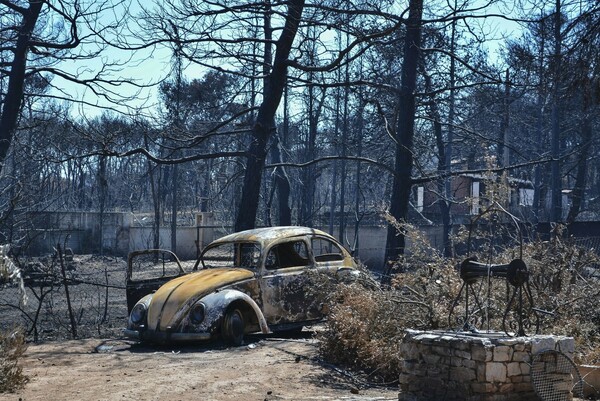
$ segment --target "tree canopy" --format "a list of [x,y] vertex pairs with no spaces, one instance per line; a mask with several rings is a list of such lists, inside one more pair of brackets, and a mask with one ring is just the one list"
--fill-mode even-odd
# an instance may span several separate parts
[[[42,1],[0,0],[0,160],[4,185],[1,220],[4,242],[18,242],[19,213],[34,210],[117,210],[154,214],[153,225],[177,225],[177,219],[195,211],[214,211],[221,223],[239,230],[259,225],[304,224],[326,228],[346,242],[346,234],[366,224],[380,224],[387,209],[396,220],[444,226],[441,252],[453,252],[449,234],[455,225],[466,223],[484,197],[486,181],[502,180],[510,189],[506,202],[518,217],[530,222],[596,219],[600,205],[597,131],[599,123],[600,87],[598,53],[600,42],[600,6],[593,2],[460,2],[324,1],[312,3],[301,0],[247,2],[231,0],[145,2]],[[403,236],[390,226],[387,238],[387,259],[396,259],[404,250]],[[127,76],[131,65],[146,67],[142,76]],[[152,87],[151,98],[140,98],[139,89]],[[85,88],[86,97],[75,96],[72,87]],[[357,239],[348,245],[359,253]],[[103,101],[91,101],[90,93]]]

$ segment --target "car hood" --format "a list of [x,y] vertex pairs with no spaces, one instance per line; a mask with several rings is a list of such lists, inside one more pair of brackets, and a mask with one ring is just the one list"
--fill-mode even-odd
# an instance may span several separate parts
[[208,269],[178,277],[168,282],[159,288],[153,295],[148,310],[147,320],[148,328],[152,330],[164,330],[170,326],[174,328],[177,323],[173,321],[174,317],[180,312],[185,303],[188,307],[197,300],[222,287],[254,277],[254,273],[249,270],[236,268],[218,268],[216,269]]

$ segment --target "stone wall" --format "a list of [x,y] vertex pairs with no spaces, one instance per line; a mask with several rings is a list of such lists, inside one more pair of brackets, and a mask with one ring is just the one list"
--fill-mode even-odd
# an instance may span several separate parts
[[538,401],[531,382],[530,371],[531,357],[539,352],[548,349],[560,351],[571,357],[574,351],[574,338],[555,336],[510,337],[502,333],[491,333],[472,335],[465,333],[433,331],[427,332],[408,330],[403,339],[400,350],[403,361],[400,377],[400,401],[432,400],[499,401]]

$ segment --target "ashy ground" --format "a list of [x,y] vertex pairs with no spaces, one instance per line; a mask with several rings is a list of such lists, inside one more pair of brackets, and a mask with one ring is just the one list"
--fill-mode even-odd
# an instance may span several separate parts
[[[14,394],[0,394],[0,401],[67,400],[200,400],[204,401],[303,400],[398,400],[397,386],[389,388],[373,387],[338,369],[319,361],[316,342],[311,337],[311,332],[304,332],[304,337],[283,339],[261,336],[249,338],[245,346],[228,348],[218,344],[171,347],[142,346],[122,338],[122,330],[128,322],[124,287],[126,266],[124,259],[89,255],[77,255],[67,266],[70,282],[68,287],[73,313],[77,321],[77,336],[87,340],[69,340],[72,328],[67,310],[66,294],[59,268],[50,257],[35,259],[24,264],[32,269],[43,267],[58,279],[40,283],[30,280],[26,291],[30,301],[25,305],[20,304],[20,295],[16,285],[0,284],[0,330],[10,330],[16,326],[23,327],[32,338],[35,326],[39,342],[30,344],[22,363],[25,374],[31,379],[24,389]],[[38,311],[40,316],[32,323]]]
[[13,394],[0,394],[0,401],[67,400],[204,400],[208,401],[341,400],[353,401],[374,400],[398,400],[398,390],[394,387],[389,388],[370,386],[353,376],[319,361],[317,355],[317,342],[309,338],[285,339],[264,337],[253,339],[247,344],[239,347],[224,348],[220,346],[150,347],[123,340],[73,340],[30,345],[23,361],[24,372],[31,379],[24,389]]

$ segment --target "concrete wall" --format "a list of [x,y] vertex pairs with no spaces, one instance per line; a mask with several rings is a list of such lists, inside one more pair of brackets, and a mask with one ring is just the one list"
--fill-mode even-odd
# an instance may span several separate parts
[[[98,213],[88,212],[42,212],[28,215],[31,226],[35,228],[28,231],[28,252],[32,254],[43,254],[52,252],[57,243],[72,248],[76,254],[98,253],[100,249],[100,235],[102,231],[102,241],[104,252],[124,256],[133,250],[153,248],[153,227],[139,225],[140,215],[133,216],[129,213],[104,213],[103,230],[100,230],[100,217]],[[180,226],[177,230],[177,254],[183,259],[195,259],[199,250],[215,239],[232,232],[232,227],[226,227],[215,224],[211,213],[204,213],[197,220],[199,227],[189,226]],[[381,270],[383,266],[387,227],[382,225],[361,226],[358,235],[358,251],[354,255],[372,270]],[[433,246],[439,248],[441,244],[441,229],[433,226],[420,228],[431,240]],[[160,228],[159,242],[160,248],[171,249],[171,232],[169,227]],[[355,246],[353,227],[348,227],[343,239],[338,239],[349,249]],[[336,237],[340,229],[334,226]],[[322,231],[328,231],[327,227],[322,227]],[[144,220],[150,221],[152,216]]]
[[[359,228],[358,239],[358,252],[355,252],[354,256],[371,269],[378,270],[382,269],[385,251],[386,231],[384,227],[380,226],[364,226]],[[336,238],[349,250],[355,245],[354,229],[347,229],[343,239],[338,238],[339,227],[335,226],[333,231]],[[329,228],[319,228],[327,232]]]
[[[197,252],[214,240],[232,232],[232,228],[216,226],[204,226],[200,227],[178,227],[177,234],[177,255],[182,259],[193,259],[197,257]],[[378,226],[369,226],[360,228],[359,235],[359,251],[356,256],[369,268],[377,270],[383,265],[384,251],[384,246],[386,238],[386,228]],[[129,251],[140,249],[152,248],[153,244],[152,227],[129,227]],[[170,249],[171,245],[170,239],[171,235],[170,228],[160,228],[160,248]],[[344,244],[349,249],[354,243],[354,230],[348,230]],[[195,246],[198,240],[200,247]],[[334,232],[338,232],[337,228]]]
[[[185,260],[196,259],[202,248],[212,241],[228,233],[225,229],[217,227],[178,227],[177,232],[177,246],[176,253],[180,259]],[[128,252],[136,250],[153,248],[153,229],[150,227],[129,227]],[[160,228],[159,233],[159,249],[171,249],[171,228]]]
[[[386,237],[387,239],[387,226],[379,225],[373,225],[369,226],[361,226],[359,230],[358,252],[354,255],[371,270],[381,271],[384,264]],[[434,226],[423,226],[418,228],[429,240],[432,247],[439,250],[443,249],[443,244],[442,227]],[[349,250],[354,244],[354,228],[346,230],[345,238],[342,242]],[[411,242],[410,238],[407,238],[407,246],[408,252],[410,252]],[[334,231],[335,237],[339,240],[338,235],[339,229],[335,226]],[[320,228],[324,231],[328,231],[328,228]]]
[[128,254],[128,231],[131,224],[131,215],[126,213],[106,213],[102,215],[103,221],[100,225],[100,217],[99,213],[83,212],[29,212],[26,217],[28,223],[32,228],[25,232],[27,251],[32,254],[40,254],[51,253],[58,243],[63,247],[71,247],[75,253],[99,253],[102,247],[105,252],[120,254]]

